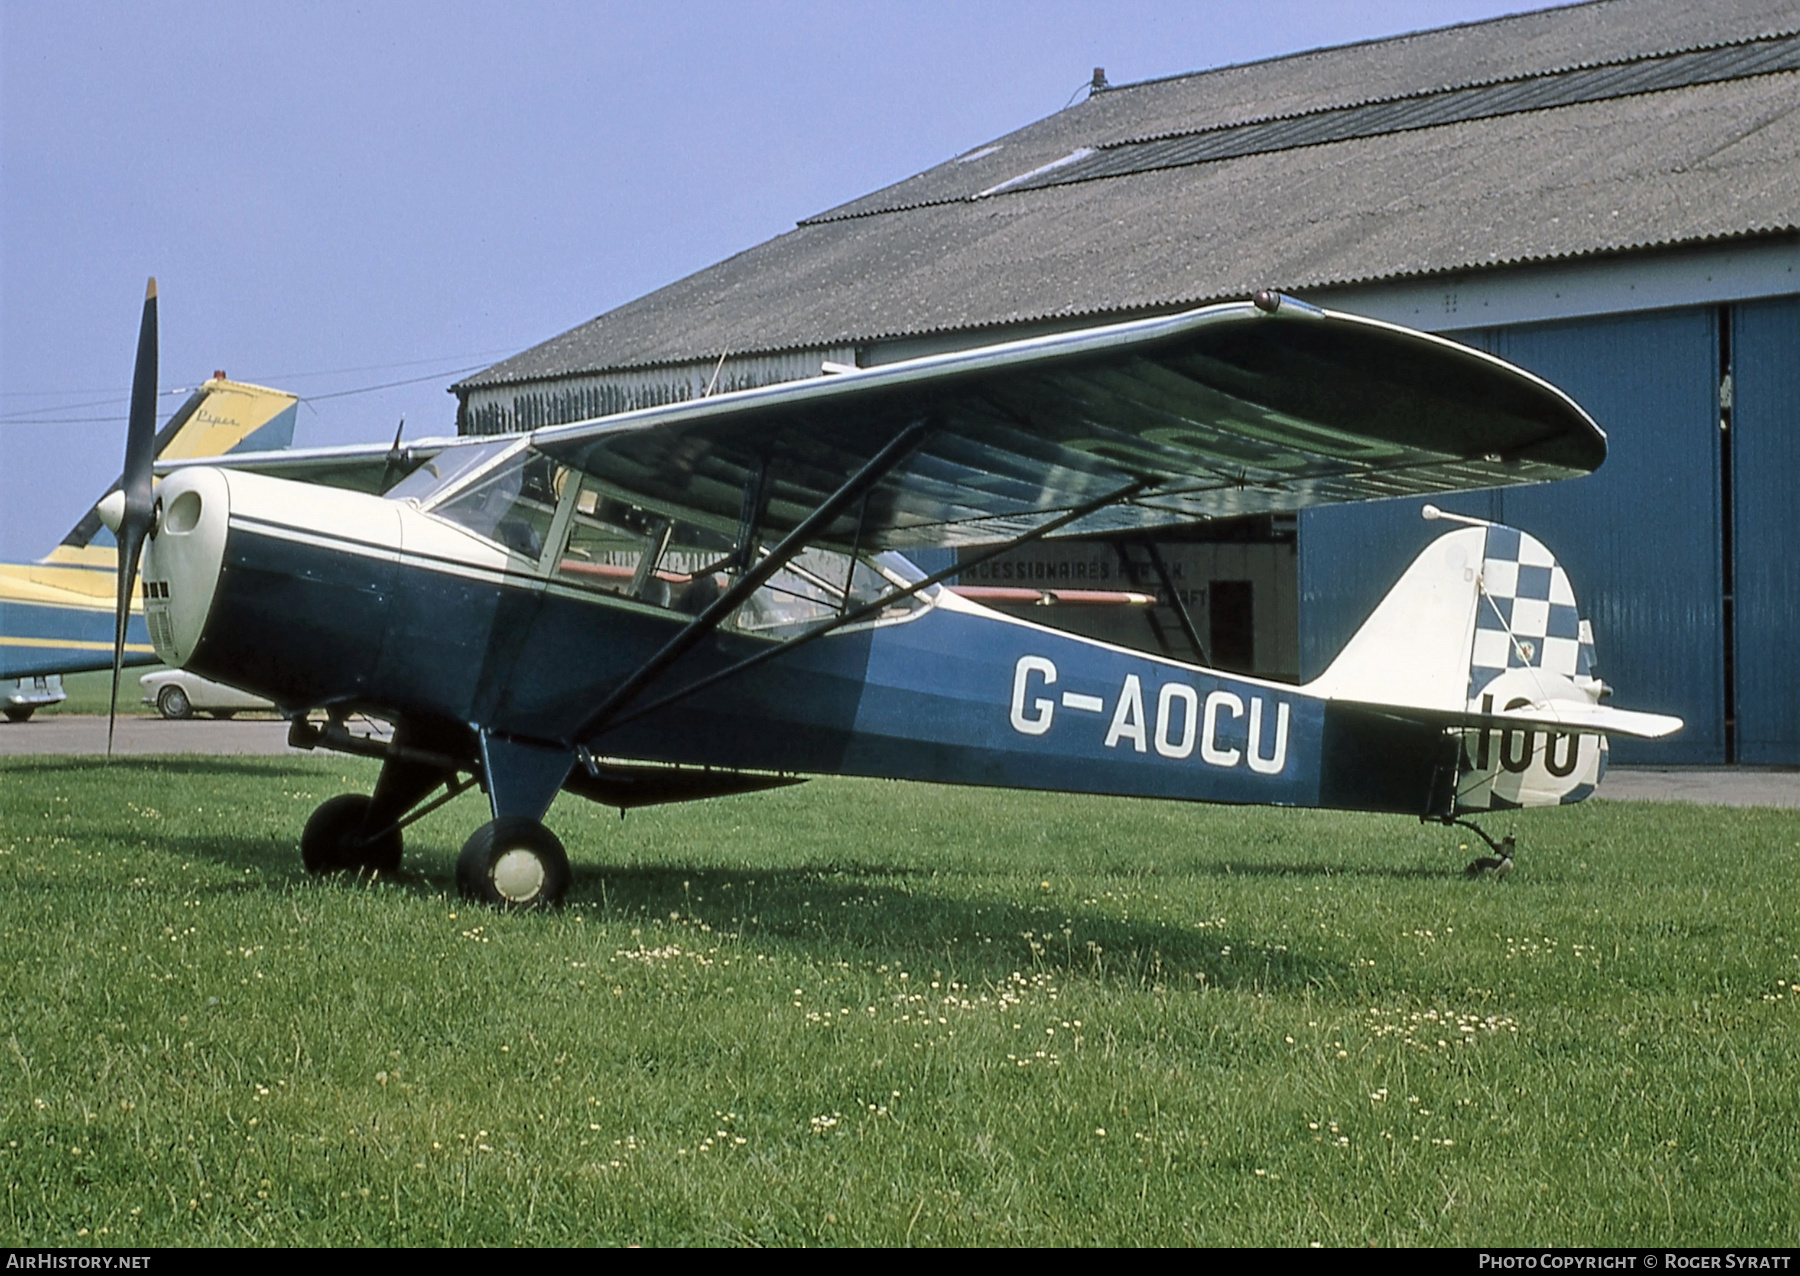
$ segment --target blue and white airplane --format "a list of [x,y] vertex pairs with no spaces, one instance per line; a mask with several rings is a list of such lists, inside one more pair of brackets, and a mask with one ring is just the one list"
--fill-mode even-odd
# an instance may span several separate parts
[[[1660,737],[1679,720],[1609,708],[1567,576],[1541,544],[1518,530],[1466,521],[1428,546],[1323,676],[1301,687],[1131,652],[997,613],[939,587],[939,578],[1038,537],[1131,531],[1346,501],[1551,480],[1591,472],[1605,458],[1604,434],[1565,394],[1521,370],[1453,342],[1263,294],[1250,301],[756,389],[521,434],[164,465],[158,489],[141,459],[103,512],[127,548],[142,540],[148,634],[164,661],[270,698],[291,716],[293,741],[381,758],[373,794],[336,796],[315,811],[300,840],[309,869],[393,871],[406,824],[477,784],[492,816],[465,843],[456,874],[466,895],[506,907],[553,905],[571,881],[565,848],[541,821],[559,790],[623,807],[748,791],[821,774],[1384,812],[1455,823],[1478,811],[1580,801],[1600,779],[1607,732]],[[958,567],[923,576],[901,554],[945,545],[962,551]],[[382,737],[352,732],[352,714],[393,724]]]

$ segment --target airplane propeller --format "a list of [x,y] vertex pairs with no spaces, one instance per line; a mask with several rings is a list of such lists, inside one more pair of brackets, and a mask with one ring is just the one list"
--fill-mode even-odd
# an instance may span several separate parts
[[130,403],[125,461],[119,487],[102,502],[102,518],[114,531],[118,546],[117,591],[111,698],[109,702],[108,757],[112,754],[117,700],[131,603],[143,543],[151,528],[153,516],[152,493],[158,371],[157,285],[154,276],[148,281],[141,322]]

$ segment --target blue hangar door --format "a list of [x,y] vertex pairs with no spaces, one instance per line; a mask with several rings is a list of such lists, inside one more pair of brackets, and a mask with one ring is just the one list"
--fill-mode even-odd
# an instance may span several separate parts
[[1737,760],[1748,763],[1800,765],[1800,566],[1794,557],[1800,550],[1800,298],[1789,297],[1734,306],[1729,341],[1732,389],[1728,421],[1731,526],[1733,690]]
[[[1619,689],[1620,706],[1680,715],[1688,725],[1677,736],[1661,742],[1612,741],[1615,761],[1643,764],[1719,763],[1726,760],[1725,683],[1726,673],[1721,521],[1720,310],[1708,307],[1447,334],[1534,371],[1570,393],[1608,433],[1609,459],[1594,476],[1556,484],[1478,493],[1439,502],[1449,509],[1512,523],[1539,537],[1566,566],[1595,632],[1602,678]],[[1421,547],[1443,529],[1418,518],[1419,499],[1307,511],[1298,523],[1302,676],[1322,671]]]

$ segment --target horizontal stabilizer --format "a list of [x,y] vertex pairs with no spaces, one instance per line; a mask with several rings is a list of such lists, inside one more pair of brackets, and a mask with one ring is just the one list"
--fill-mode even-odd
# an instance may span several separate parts
[[1616,734],[1642,739],[1658,739],[1672,734],[1684,725],[1683,720],[1675,716],[1619,709],[1564,700],[1551,700],[1507,710],[1499,708],[1487,713],[1472,711],[1431,711],[1372,704],[1371,709],[1444,726],[1474,730],[1543,729],[1582,734]]

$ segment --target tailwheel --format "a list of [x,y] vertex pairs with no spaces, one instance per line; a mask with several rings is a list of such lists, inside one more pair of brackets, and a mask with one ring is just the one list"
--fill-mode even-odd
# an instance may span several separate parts
[[1497,842],[1476,825],[1464,820],[1454,820],[1454,824],[1473,830],[1493,851],[1494,855],[1478,857],[1465,868],[1465,875],[1472,878],[1490,872],[1496,880],[1505,878],[1514,868],[1515,842],[1514,835],[1508,834]]
[[534,819],[507,815],[482,826],[466,842],[457,861],[458,890],[466,898],[506,909],[550,909],[559,904],[571,881],[570,865],[562,843],[550,830]]
[[391,828],[372,839],[364,835],[365,821],[373,801],[364,795],[346,794],[329,799],[318,807],[308,821],[301,835],[302,861],[308,872],[319,874],[353,871],[388,874],[397,873],[402,857],[402,837],[398,828]]

